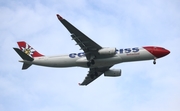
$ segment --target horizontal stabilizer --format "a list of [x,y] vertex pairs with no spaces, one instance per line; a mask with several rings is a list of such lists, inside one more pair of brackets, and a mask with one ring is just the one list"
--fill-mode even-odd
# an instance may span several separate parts
[[17,48],[13,48],[19,55],[23,60],[31,61],[35,60],[23,52],[19,49]]
[[23,63],[22,70],[27,69],[33,64]]

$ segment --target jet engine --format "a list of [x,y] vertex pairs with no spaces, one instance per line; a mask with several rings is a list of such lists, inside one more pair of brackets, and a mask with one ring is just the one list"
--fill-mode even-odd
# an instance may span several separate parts
[[111,48],[108,47],[106,48],[101,49],[97,52],[101,55],[115,55],[116,53],[116,48]]
[[114,77],[121,76],[121,69],[113,69],[109,70],[105,72],[104,71],[104,76]]

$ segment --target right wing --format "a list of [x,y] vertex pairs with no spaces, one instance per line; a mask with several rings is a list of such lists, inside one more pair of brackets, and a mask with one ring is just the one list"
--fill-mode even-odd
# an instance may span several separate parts
[[79,45],[81,48],[85,53],[86,58],[89,60],[90,60],[92,56],[97,56],[98,54],[98,50],[102,48],[102,47],[88,37],[80,31],[66,20],[59,15],[57,13],[57,16],[59,20],[67,29],[71,34],[72,39],[76,41],[77,45]]

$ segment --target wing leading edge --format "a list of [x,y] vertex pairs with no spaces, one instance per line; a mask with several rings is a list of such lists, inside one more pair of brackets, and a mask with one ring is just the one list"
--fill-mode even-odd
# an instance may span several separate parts
[[72,39],[76,41],[76,44],[80,46],[80,47],[85,53],[87,59],[90,60],[91,58],[91,56],[95,56],[98,55],[98,50],[102,48],[102,47],[88,37],[80,31],[66,20],[59,15],[57,13],[57,17],[59,20],[67,29],[71,34]]

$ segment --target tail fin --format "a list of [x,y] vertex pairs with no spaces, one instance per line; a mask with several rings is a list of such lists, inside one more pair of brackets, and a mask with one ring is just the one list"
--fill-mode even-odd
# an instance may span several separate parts
[[16,43],[18,44],[18,45],[21,51],[22,51],[26,54],[33,58],[36,57],[45,56],[43,55],[38,52],[28,44],[27,43],[23,41],[20,41]]
[[[13,48],[19,55],[23,60],[27,60],[25,61],[27,62],[23,61],[20,62],[24,62],[22,68],[22,69],[26,69],[30,67],[31,65],[33,64],[29,63],[34,60],[34,57],[37,57],[44,56],[35,50],[29,45],[25,42],[23,41],[19,41],[21,42],[17,42],[18,45],[20,49],[16,48]],[[28,62],[29,60],[30,62]]]

